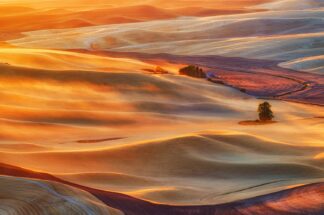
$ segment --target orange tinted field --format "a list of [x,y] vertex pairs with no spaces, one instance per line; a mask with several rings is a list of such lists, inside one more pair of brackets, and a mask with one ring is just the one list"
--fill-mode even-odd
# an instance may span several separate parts
[[[5,201],[0,201],[0,211],[29,215],[27,211],[77,215],[82,211],[89,214],[175,215],[190,214],[201,215],[284,214],[293,213],[297,215],[311,214],[321,215],[323,211],[324,145],[324,126],[322,58],[323,10],[320,6],[322,0],[275,0],[271,1],[243,0],[198,1],[192,0],[169,1],[162,0],[126,1],[99,0],[75,0],[60,2],[53,0],[32,1],[28,0],[13,0],[0,2],[0,190]],[[258,123],[257,106],[265,100],[271,103],[275,118],[271,123]],[[190,64],[199,65],[206,73],[208,79],[199,79],[178,74],[179,69]]]
[[67,3],[60,3],[59,5],[54,1],[43,1],[42,4],[35,4],[28,1],[18,1],[7,4],[3,4],[0,9],[0,40],[12,39],[22,37],[23,32],[48,29],[76,28],[80,27],[102,25],[106,24],[123,23],[138,22],[163,19],[170,19],[182,16],[209,16],[227,14],[244,13],[254,11],[256,9],[246,9],[246,7],[257,3],[262,3],[259,1],[240,1],[234,8],[226,6],[229,2],[221,2],[212,4],[208,1],[204,2],[192,2],[182,1],[176,4],[170,4],[165,1],[150,1],[143,5],[133,1],[126,1],[121,4],[107,0],[94,3],[91,1],[78,1],[80,0]]

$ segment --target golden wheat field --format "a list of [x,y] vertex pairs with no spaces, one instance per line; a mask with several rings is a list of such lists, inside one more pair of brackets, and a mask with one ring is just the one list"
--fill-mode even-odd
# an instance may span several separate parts
[[324,0],[319,0],[144,0],[140,1],[84,0],[59,1],[55,0],[1,0],[0,8],[0,215],[192,215],[324,215]]

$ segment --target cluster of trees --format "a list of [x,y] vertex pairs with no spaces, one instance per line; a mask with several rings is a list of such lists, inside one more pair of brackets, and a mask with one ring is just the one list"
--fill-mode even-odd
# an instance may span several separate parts
[[190,65],[180,69],[179,72],[180,75],[185,75],[198,78],[206,78],[206,75],[202,68],[199,67],[194,65]]

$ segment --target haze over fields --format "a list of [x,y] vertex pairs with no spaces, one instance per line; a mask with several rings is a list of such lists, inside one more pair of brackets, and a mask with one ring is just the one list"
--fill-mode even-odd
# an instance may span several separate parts
[[[88,0],[54,1],[9,0],[0,2],[0,199],[0,214],[93,214],[170,215],[195,214],[200,215],[257,214],[324,214],[324,189],[324,75],[324,0],[204,0],[200,1],[184,0],[179,1],[153,0],[138,1],[126,0],[119,2],[107,0],[93,1]],[[256,122],[258,105],[266,100],[271,103],[276,122],[264,124]],[[201,66],[207,78],[196,78],[178,74],[179,69],[190,64]]]

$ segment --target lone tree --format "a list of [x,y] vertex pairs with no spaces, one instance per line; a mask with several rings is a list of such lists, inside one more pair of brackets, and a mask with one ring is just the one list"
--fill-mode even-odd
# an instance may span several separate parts
[[259,120],[262,121],[271,121],[274,117],[273,112],[272,112],[270,103],[266,102],[259,104],[258,110],[259,116]]

